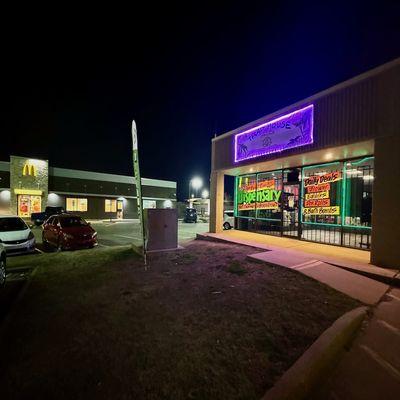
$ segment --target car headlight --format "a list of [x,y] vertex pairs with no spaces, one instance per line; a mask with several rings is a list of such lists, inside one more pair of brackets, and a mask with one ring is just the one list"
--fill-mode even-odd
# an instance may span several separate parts
[[34,239],[35,238],[33,233],[31,230],[30,232],[27,239],[30,240]]
[[97,232],[95,232],[92,234],[92,238],[96,238],[97,236]]

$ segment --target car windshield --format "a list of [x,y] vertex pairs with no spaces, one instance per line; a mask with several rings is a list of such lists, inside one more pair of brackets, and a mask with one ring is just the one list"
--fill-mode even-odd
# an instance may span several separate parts
[[16,231],[20,231],[28,229],[28,227],[25,223],[21,218],[15,217],[16,218],[10,217],[12,218],[0,218],[0,232]]
[[60,223],[62,227],[72,227],[87,226],[88,224],[85,220],[80,217],[66,217],[64,218],[60,218]]

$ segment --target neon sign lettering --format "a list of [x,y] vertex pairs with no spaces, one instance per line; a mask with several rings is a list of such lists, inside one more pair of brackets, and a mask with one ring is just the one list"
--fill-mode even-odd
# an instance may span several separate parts
[[237,162],[298,147],[313,143],[313,105],[308,106],[262,124],[235,135],[234,138],[234,161]]

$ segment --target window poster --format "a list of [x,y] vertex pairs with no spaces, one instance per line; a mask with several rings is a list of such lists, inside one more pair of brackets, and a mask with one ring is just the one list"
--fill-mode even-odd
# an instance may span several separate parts
[[341,171],[332,171],[327,173],[316,175],[312,175],[304,179],[304,192],[302,213],[306,216],[308,215],[313,216],[340,216],[340,207],[337,194],[339,193],[335,185],[342,179],[342,175]]
[[36,213],[41,212],[41,196],[30,196],[31,204],[31,213]]
[[237,211],[240,216],[253,216],[251,212],[255,212],[255,210],[270,210],[275,211],[280,209],[280,204],[282,193],[280,180],[275,179],[269,174],[257,174],[259,175],[239,176],[237,179]]
[[256,203],[257,189],[257,184],[256,175],[239,176],[237,179],[237,211],[240,215],[245,216],[251,216],[251,211],[255,210]]

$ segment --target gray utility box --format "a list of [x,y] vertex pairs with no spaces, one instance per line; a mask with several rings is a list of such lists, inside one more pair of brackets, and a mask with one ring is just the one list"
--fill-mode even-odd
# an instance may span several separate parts
[[144,209],[144,218],[147,242],[147,250],[150,251],[160,250],[175,249],[178,247],[178,226],[177,209]]

